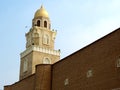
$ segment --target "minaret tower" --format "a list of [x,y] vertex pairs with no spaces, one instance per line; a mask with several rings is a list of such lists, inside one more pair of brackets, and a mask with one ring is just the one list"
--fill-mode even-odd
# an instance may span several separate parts
[[35,66],[38,64],[52,64],[56,62],[60,59],[60,50],[54,50],[54,43],[56,35],[56,31],[52,30],[51,31],[51,26],[50,19],[48,13],[42,5],[41,8],[37,10],[32,21],[32,28],[28,31],[30,32],[26,33],[26,49],[25,51],[21,53],[21,57],[20,74],[20,80],[21,80],[29,76],[30,75],[35,73]]

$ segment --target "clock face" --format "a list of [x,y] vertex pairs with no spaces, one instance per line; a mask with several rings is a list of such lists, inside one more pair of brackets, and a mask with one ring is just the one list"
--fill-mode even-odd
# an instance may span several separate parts
[[26,57],[23,63],[23,72],[26,72],[28,69],[28,59]]

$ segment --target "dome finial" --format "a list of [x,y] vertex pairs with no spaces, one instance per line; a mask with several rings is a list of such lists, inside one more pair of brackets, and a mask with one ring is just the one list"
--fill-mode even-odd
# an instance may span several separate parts
[[40,8],[43,8],[44,7],[42,3]]
[[34,18],[39,17],[45,17],[49,18],[48,12],[46,11],[43,5],[41,5],[40,9],[37,10],[35,14]]

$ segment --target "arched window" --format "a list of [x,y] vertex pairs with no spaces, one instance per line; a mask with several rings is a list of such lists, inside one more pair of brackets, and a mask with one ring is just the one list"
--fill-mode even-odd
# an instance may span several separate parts
[[35,37],[39,37],[39,34],[38,33],[34,33],[33,37],[34,36]]
[[47,21],[44,21],[44,27],[47,28]]
[[93,71],[92,70],[88,70],[87,73],[87,78],[89,78],[93,76]]
[[26,58],[23,63],[23,72],[26,72],[28,68],[28,60]]
[[43,63],[44,64],[50,64],[52,62],[48,59],[50,58],[44,58]]
[[40,26],[40,20],[37,21],[37,26],[41,27]]
[[33,33],[32,44],[33,45],[39,45],[39,33]]
[[117,67],[120,67],[120,57],[117,61]]
[[49,37],[46,33],[46,35],[44,35],[44,42],[43,40],[44,44],[49,44]]

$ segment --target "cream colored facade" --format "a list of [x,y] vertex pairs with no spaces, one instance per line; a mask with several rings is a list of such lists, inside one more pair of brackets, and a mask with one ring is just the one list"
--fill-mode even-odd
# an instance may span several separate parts
[[20,74],[20,80],[21,80],[29,76],[30,75],[35,73],[35,66],[38,64],[52,64],[58,61],[59,59],[60,61],[60,50],[54,50],[54,43],[56,35],[56,31],[52,30],[51,29],[51,25],[48,13],[47,12],[42,5],[41,8],[37,10],[32,21],[32,28],[28,31],[30,32],[26,33],[26,50],[21,53],[21,57]]

